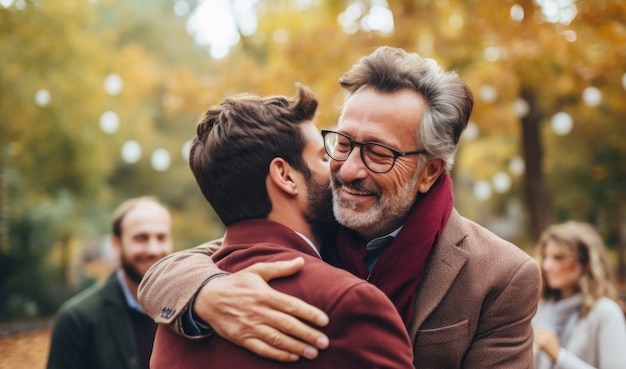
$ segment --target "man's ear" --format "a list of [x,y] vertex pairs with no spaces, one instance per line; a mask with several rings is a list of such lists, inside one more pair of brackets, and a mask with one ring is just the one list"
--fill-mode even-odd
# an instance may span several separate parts
[[420,193],[427,193],[432,186],[439,177],[444,170],[446,166],[445,161],[440,159],[435,159],[431,160],[428,160],[422,169],[419,176],[419,189],[418,189]]
[[293,167],[282,158],[278,157],[272,160],[269,166],[269,171],[268,176],[271,183],[285,193],[292,195],[296,195],[298,191],[297,181],[295,176],[296,172]]

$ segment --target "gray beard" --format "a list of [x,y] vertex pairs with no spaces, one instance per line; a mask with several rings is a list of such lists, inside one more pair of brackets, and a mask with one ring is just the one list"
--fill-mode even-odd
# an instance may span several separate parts
[[415,201],[416,197],[413,193],[415,185],[417,184],[418,174],[417,172],[405,185],[389,196],[385,197],[380,197],[375,205],[371,208],[364,212],[356,214],[344,214],[346,209],[356,211],[357,205],[340,199],[336,192],[343,181],[335,177],[330,178],[333,185],[333,210],[336,220],[343,226],[357,232],[367,241],[380,236],[388,234],[402,225]]

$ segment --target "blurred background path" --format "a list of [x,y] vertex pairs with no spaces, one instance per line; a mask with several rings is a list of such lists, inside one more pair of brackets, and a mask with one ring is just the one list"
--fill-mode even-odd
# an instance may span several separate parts
[[4,327],[0,326],[0,369],[44,369],[49,351],[50,331],[50,327],[49,323],[41,323],[37,324],[30,324],[27,326],[18,326]]

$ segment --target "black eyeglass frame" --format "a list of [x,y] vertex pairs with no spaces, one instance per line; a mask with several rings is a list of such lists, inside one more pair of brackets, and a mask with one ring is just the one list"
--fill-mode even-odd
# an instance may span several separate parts
[[[325,150],[329,157],[337,161],[346,161],[354,149],[355,145],[359,145],[361,147],[360,154],[361,159],[366,168],[374,173],[383,174],[392,170],[398,157],[402,157],[410,155],[415,155],[424,154],[428,152],[427,150],[401,151],[395,149],[387,145],[377,142],[372,141],[364,142],[360,142],[353,139],[349,136],[341,132],[330,130],[321,130]],[[392,152],[393,156],[393,161],[389,169],[385,171],[378,171],[371,169],[365,160],[363,146],[365,145],[374,145],[382,147]],[[335,134],[345,137],[350,143],[350,149],[345,159],[337,159],[330,153],[327,145],[326,136],[329,132]]]

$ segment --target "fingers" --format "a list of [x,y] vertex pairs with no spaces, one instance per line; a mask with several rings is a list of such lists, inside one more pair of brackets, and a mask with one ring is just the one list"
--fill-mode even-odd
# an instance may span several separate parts
[[223,307],[224,311],[220,314],[220,318],[212,325],[216,333],[232,342],[245,348],[259,355],[273,360],[289,362],[294,361],[301,357],[314,360],[318,355],[318,349],[328,348],[328,339],[325,335],[292,316],[284,313],[264,304],[247,303],[229,308]]
[[265,316],[264,322],[269,329],[258,334],[263,334],[261,339],[275,348],[292,352],[297,353],[308,358],[313,358],[317,356],[317,349],[324,349],[328,347],[329,343],[328,337],[312,327],[292,316],[276,310],[268,310]]
[[[268,304],[273,308],[295,317],[309,322],[322,327],[327,325],[329,321],[328,316],[321,310],[299,299],[286,294],[281,293],[272,289],[266,292],[270,296],[266,296]],[[304,264],[304,259],[300,257],[287,261],[283,261],[263,263],[257,263],[243,270],[258,275],[266,281],[276,278],[292,275],[299,271]],[[297,332],[286,332],[289,333],[295,333],[296,337],[300,337]]]
[[261,356],[278,361],[289,362],[301,357],[312,359],[317,357],[319,349],[327,348],[329,343],[325,335],[302,321],[308,321],[321,326],[328,324],[328,317],[323,311],[294,297],[275,290],[268,285],[267,280],[296,273],[302,267],[304,260],[300,257],[287,262],[260,263],[230,275],[213,279],[201,289],[194,302],[193,310],[202,319],[211,325],[218,335]]
[[534,332],[534,342],[537,346],[537,347],[545,352],[551,357],[553,361],[556,361],[560,348],[560,344],[556,335],[551,329],[545,328],[536,328]]
[[298,272],[304,264],[304,260],[301,256],[293,259],[285,261],[267,262],[263,262],[257,263],[243,270],[254,273],[262,277],[265,281],[269,281],[272,279],[289,276]]
[[284,334],[270,326],[259,325],[255,327],[255,336],[240,340],[243,342],[242,346],[256,353],[257,355],[276,360],[285,362],[296,361],[300,356],[309,359],[315,359],[319,353],[318,349],[294,338]]
[[244,342],[242,346],[248,350],[260,356],[282,362],[293,362],[297,361],[300,357],[293,353],[287,351],[283,351],[275,348],[265,343],[264,341],[256,339],[251,339]]
[[[268,293],[267,302],[270,307],[286,314],[289,316],[301,319],[322,327],[327,325],[330,322],[328,316],[321,310],[295,297],[276,291],[272,289],[270,293]],[[299,328],[301,326],[313,329],[296,319],[292,319],[296,321],[300,324],[295,324],[283,327],[285,328],[287,333],[300,337],[299,333],[291,330]],[[292,320],[290,319],[286,321],[292,322]],[[283,320],[283,324],[286,325],[286,324]]]

